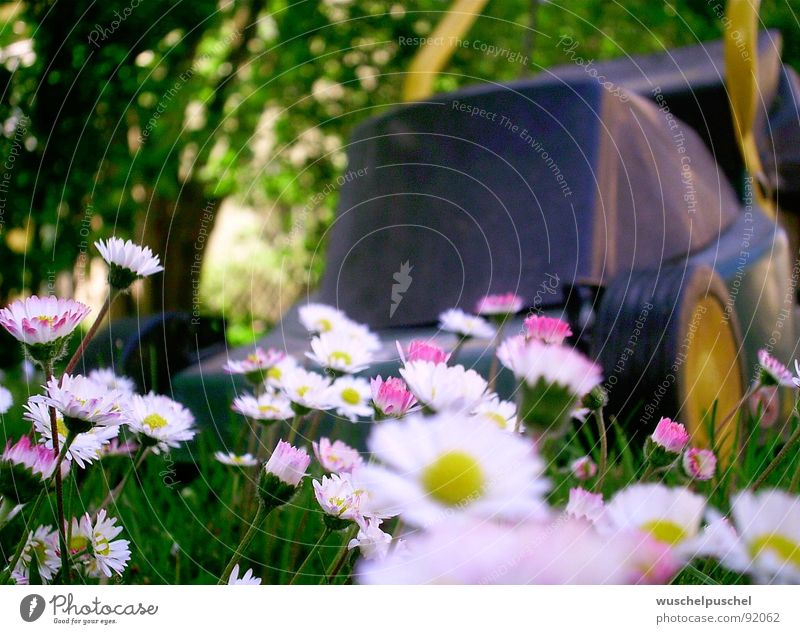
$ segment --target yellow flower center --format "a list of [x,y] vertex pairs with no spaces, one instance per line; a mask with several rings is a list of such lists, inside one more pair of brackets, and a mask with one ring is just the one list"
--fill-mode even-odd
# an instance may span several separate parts
[[259,411],[263,413],[276,413],[278,410],[278,408],[272,405],[260,405],[258,408]]
[[446,505],[454,506],[466,503],[477,498],[483,493],[485,486],[485,478],[479,463],[472,457],[465,452],[453,450],[442,455],[424,469],[421,478],[422,485],[433,498]]
[[311,389],[310,386],[302,386],[297,389],[297,393],[299,397],[304,397],[307,392]]
[[330,354],[330,359],[331,363],[339,361],[348,366],[352,364],[352,359],[351,355],[344,351],[335,351]]
[[56,424],[57,432],[59,436],[63,436],[65,439],[68,434],[68,431],[64,422],[63,417],[59,417]]
[[258,363],[259,359],[258,355],[254,354],[251,354],[247,356],[247,360],[252,363]]
[[95,554],[102,556],[106,556],[110,554],[110,544],[108,540],[102,533],[96,532],[95,535],[95,539],[94,550]]
[[82,535],[73,535],[69,542],[69,549],[72,554],[79,553],[83,551],[88,547],[89,543],[88,538]]
[[766,551],[771,552],[779,557],[783,561],[800,568],[800,544],[791,540],[783,535],[773,534],[767,534],[759,537],[750,544],[750,553],[754,558]]
[[346,403],[350,405],[357,405],[361,400],[360,394],[355,388],[349,387],[342,390],[341,395],[342,400]]
[[641,526],[642,530],[649,533],[653,538],[660,542],[673,546],[684,540],[687,536],[685,530],[678,524],[669,520],[656,519],[648,521]]
[[155,413],[151,413],[143,419],[143,424],[148,426],[152,430],[162,428],[168,425],[167,420],[159,414]]
[[280,380],[282,373],[280,369],[276,367],[273,367],[266,371],[267,377],[276,380]]
[[322,318],[318,320],[318,332],[328,332],[332,330],[333,326],[330,320]]
[[45,325],[52,326],[55,320],[54,316],[39,315],[35,318],[39,323]]
[[507,425],[507,420],[503,416],[498,413],[494,412],[487,412],[486,417],[497,425],[500,429],[505,429]]

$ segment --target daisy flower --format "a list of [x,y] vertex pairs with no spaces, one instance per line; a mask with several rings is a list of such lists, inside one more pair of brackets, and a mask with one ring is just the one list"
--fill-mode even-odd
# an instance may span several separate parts
[[355,538],[351,539],[347,546],[348,550],[359,548],[361,556],[366,560],[382,559],[388,554],[390,546],[392,542],[392,536],[380,530],[381,520],[376,518],[371,518],[361,525]]
[[580,353],[567,346],[543,343],[535,339],[527,340],[522,336],[515,336],[504,341],[496,353],[502,364],[511,370],[521,385],[520,418],[540,433],[556,431],[563,429],[579,401],[602,381],[600,368]]
[[299,408],[302,414],[307,410],[319,409],[324,410],[330,409],[334,406],[330,401],[329,388],[331,384],[330,379],[315,372],[308,371],[298,366],[281,380],[281,389],[284,395],[293,403],[295,411]]
[[109,426],[119,426],[123,421],[119,406],[121,397],[119,392],[108,390],[82,375],[65,375],[60,379],[53,377],[47,382],[45,403],[61,412],[67,429],[77,432],[84,432],[94,427]]
[[360,417],[370,417],[373,412],[371,404],[372,391],[366,379],[346,376],[335,379],[329,390],[329,400],[331,407],[335,407],[337,414],[354,422]]
[[580,487],[570,488],[568,504],[565,510],[568,515],[578,519],[583,518],[588,520],[594,524],[598,522],[604,513],[605,507],[603,497],[601,493],[592,493]]
[[269,389],[280,389],[283,379],[300,366],[293,356],[287,355],[266,371],[263,385]]
[[650,438],[653,444],[658,447],[671,454],[680,454],[690,441],[690,437],[683,424],[681,424],[666,417],[662,417],[656,427]]
[[123,241],[115,236],[105,241],[95,241],[95,246],[103,259],[109,267],[108,281],[111,287],[117,290],[126,290],[135,280],[153,275],[164,270],[160,263],[159,257],[153,253],[149,247],[143,247],[134,243],[130,240]]
[[285,359],[287,355],[283,352],[270,347],[266,352],[260,347],[256,347],[254,351],[242,360],[229,360],[224,364],[223,369],[226,373],[234,375],[245,375],[247,379],[256,384],[262,381],[268,376],[267,372],[272,368]]
[[151,393],[145,396],[134,395],[130,398],[127,411],[127,422],[130,429],[139,435],[140,442],[151,445],[155,445],[160,451],[167,451],[171,448],[178,448],[181,442],[188,441],[196,436],[197,431],[194,425],[195,420],[193,414],[181,404],[165,396]]
[[36,530],[29,533],[28,539],[13,573],[14,578],[18,584],[28,584],[30,577],[30,568],[35,562],[38,567],[39,577],[46,582],[51,582],[60,568],[61,562],[57,552],[58,538],[58,532],[50,526],[39,526]]
[[[26,503],[39,494],[45,482],[53,475],[57,461],[57,456],[54,451],[43,446],[32,442],[28,436],[23,436],[14,444],[9,440],[0,456],[0,495],[20,503]],[[65,461],[62,465],[62,472],[69,467]]]
[[751,414],[755,417],[760,414],[759,425],[762,429],[772,428],[778,420],[780,412],[779,409],[780,403],[778,386],[771,385],[758,388],[748,399],[748,404]]
[[134,381],[128,377],[116,375],[112,369],[108,368],[100,368],[90,371],[87,378],[108,390],[120,392],[121,394],[128,395],[136,392],[136,385]]
[[705,498],[682,487],[671,488],[658,483],[637,483],[617,492],[606,506],[605,517],[608,521],[609,529],[613,531],[638,531],[649,536],[669,548],[673,556],[679,561],[685,563],[696,553],[700,539],[700,529],[706,505]]
[[351,320],[340,310],[328,305],[317,303],[311,303],[303,305],[299,309],[299,318],[301,323],[309,333],[319,334],[338,330],[351,323]]
[[[66,453],[65,459],[73,462],[81,468],[85,468],[91,463],[100,458],[104,448],[113,439],[117,438],[120,426],[113,425],[92,428],[88,431],[76,435]],[[33,424],[35,431],[41,435],[43,444],[52,451],[53,447],[52,431],[49,410],[44,397],[36,395],[30,398],[24,407],[23,418]],[[60,448],[64,446],[68,433],[64,420],[63,414],[56,410],[56,426]]]
[[531,315],[524,320],[524,326],[527,338],[537,340],[549,344],[562,344],[564,340],[573,334],[569,325],[561,319],[537,315]]
[[14,337],[23,344],[29,356],[38,363],[48,363],[64,354],[68,338],[90,311],[89,307],[79,302],[69,299],[63,299],[52,296],[44,297],[32,296],[22,300],[16,300],[6,308],[0,309],[0,324]]
[[449,409],[472,410],[482,401],[487,388],[487,382],[482,376],[473,370],[467,370],[462,365],[450,366],[424,361],[417,361],[406,364],[400,371],[410,390],[419,402],[435,412]]
[[6,414],[10,410],[13,405],[13,397],[11,393],[6,387],[0,386],[0,415]]
[[481,317],[469,314],[460,309],[450,309],[440,314],[439,319],[439,328],[446,331],[454,333],[465,338],[473,338],[490,339],[494,337],[496,331],[494,327],[487,321]]
[[91,577],[111,577],[114,573],[122,574],[130,558],[129,541],[113,539],[123,531],[122,527],[116,525],[117,519],[107,517],[106,509],[100,509],[94,521],[87,512],[80,520],[72,519],[71,535],[68,546],[72,557],[79,563],[83,564],[86,574]]
[[682,461],[685,472],[694,479],[703,481],[712,479],[716,471],[717,461],[715,454],[711,450],[694,448],[690,448],[684,453]]
[[221,463],[229,466],[248,467],[257,466],[259,461],[251,454],[247,453],[243,455],[238,455],[233,452],[228,452],[216,451],[214,454],[215,459]]
[[403,364],[415,361],[429,361],[435,363],[446,363],[451,355],[437,345],[420,339],[414,339],[409,344],[407,349],[404,353],[399,341],[396,344]]
[[286,420],[294,416],[290,400],[280,392],[268,391],[257,396],[246,394],[238,396],[233,400],[232,410],[252,420],[267,422]]
[[481,585],[554,584],[617,584],[630,583],[641,575],[632,561],[628,543],[623,538],[604,538],[584,521],[561,518],[556,525],[545,522],[530,522],[515,526],[496,522],[478,521],[462,518],[440,524],[427,531],[417,533],[408,538],[407,550],[398,552],[396,548],[384,558],[360,562],[356,577],[361,584],[447,584]]
[[364,516],[364,509],[362,509],[363,498],[367,495],[366,490],[362,488],[354,481],[351,473],[342,473],[322,477],[320,481],[314,480],[312,484],[316,500],[325,514],[327,525],[342,529],[343,525],[336,522],[361,521]]
[[238,562],[233,568],[227,585],[261,585],[261,578],[254,577],[252,569],[248,569],[240,579],[239,576],[239,572],[240,568]]
[[517,422],[516,415],[516,406],[510,402],[500,400],[496,394],[492,394],[488,399],[482,400],[474,410],[473,415],[479,419],[492,423],[502,430],[515,432]]
[[[733,498],[731,516],[735,531],[728,525],[727,532],[718,531],[717,537],[723,537],[717,547],[721,563],[733,571],[750,573],[757,584],[779,583],[800,584],[800,497],[780,490],[764,490],[759,492],[742,491]],[[713,523],[718,527],[723,520]]]
[[139,444],[132,440],[121,440],[117,437],[110,440],[107,444],[102,445],[100,452],[101,459],[103,458],[119,456],[131,456],[135,454],[139,448]]
[[332,443],[327,437],[321,437],[318,443],[312,441],[312,446],[314,453],[322,467],[327,471],[334,473],[349,473],[363,464],[363,460],[358,451],[340,440],[336,440]]
[[544,464],[532,448],[530,441],[520,436],[505,433],[476,419],[449,414],[430,417],[412,416],[402,421],[385,422],[374,428],[368,440],[369,449],[381,465],[368,464],[359,469],[359,476],[373,495],[374,507],[390,515],[400,514],[409,524],[422,527],[432,525],[444,520],[454,513],[473,516],[517,519],[544,515],[546,508],[542,498],[550,486],[543,476]]
[[282,482],[293,487],[299,486],[301,479],[305,474],[311,459],[308,455],[305,449],[298,449],[284,441],[279,441],[275,449],[269,459],[264,466],[264,471],[274,476]]
[[760,381],[763,385],[774,386],[795,387],[794,377],[791,372],[779,361],[771,355],[764,349],[758,350],[758,358],[760,373]]
[[372,361],[373,356],[369,349],[362,346],[360,341],[335,331],[316,336],[311,341],[312,352],[307,352],[306,356],[323,368],[332,370],[337,373],[354,374],[366,369]]
[[570,465],[570,471],[576,479],[583,481],[593,478],[597,474],[598,468],[596,463],[588,456],[584,456],[573,461]]
[[407,388],[406,384],[401,378],[391,377],[384,380],[380,375],[370,380],[373,405],[378,416],[388,416],[403,417],[416,403],[416,398]]
[[489,316],[501,316],[512,315],[520,311],[524,306],[524,300],[512,292],[501,294],[494,294],[486,295],[478,301],[475,308],[475,312],[480,315]]

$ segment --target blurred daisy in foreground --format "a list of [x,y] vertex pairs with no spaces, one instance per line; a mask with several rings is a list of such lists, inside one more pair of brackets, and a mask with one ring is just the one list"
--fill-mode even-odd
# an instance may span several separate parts
[[194,417],[190,411],[179,403],[165,396],[151,393],[145,396],[135,395],[131,397],[126,414],[126,421],[130,429],[139,435],[139,442],[155,446],[160,451],[166,451],[170,448],[178,448],[181,442],[192,440],[198,431],[194,426]]
[[373,494],[374,507],[389,515],[399,515],[413,526],[430,526],[449,519],[454,513],[487,518],[522,519],[547,515],[547,509],[543,498],[550,485],[543,477],[544,463],[536,454],[528,439],[506,433],[482,421],[457,415],[440,415],[435,417],[413,416],[405,420],[384,422],[374,428],[368,442],[369,449],[381,465],[366,464],[358,472],[362,481]]
[[513,432],[516,427],[516,405],[510,402],[500,400],[496,394],[492,394],[490,398],[482,400],[478,405],[473,412],[473,416],[479,419],[495,425],[500,429]]
[[14,403],[12,393],[6,388],[0,385],[0,415],[5,414],[10,410]]
[[108,390],[115,390],[125,394],[131,394],[136,392],[136,384],[131,378],[117,375],[111,368],[99,368],[93,370],[87,375],[88,379],[94,382]]

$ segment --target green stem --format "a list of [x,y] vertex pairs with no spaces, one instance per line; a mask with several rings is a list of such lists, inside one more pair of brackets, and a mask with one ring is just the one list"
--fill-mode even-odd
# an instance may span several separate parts
[[329,528],[327,526],[317,542],[308,554],[301,565],[295,573],[290,582],[291,586],[295,583],[302,574],[309,564],[321,545],[329,536],[333,531]]
[[464,345],[469,338],[466,336],[458,335],[458,341],[453,349],[450,354],[448,361],[451,365],[454,365],[456,359]]
[[325,578],[329,585],[336,576],[337,576],[345,562],[349,553],[348,545],[352,538],[357,534],[358,526],[354,524],[346,532],[344,536],[344,540],[337,557],[333,561],[331,565],[326,571]]
[[290,444],[293,444],[297,434],[300,423],[304,415],[297,413],[292,420],[286,442]]
[[489,371],[488,389],[490,392],[494,391],[497,378],[499,372],[497,350],[502,341],[502,337],[506,322],[507,317],[499,324],[495,338],[496,344],[493,349],[492,359]]
[[603,416],[602,408],[598,408],[595,412],[595,416],[597,421],[600,438],[600,446],[601,452],[598,479],[595,486],[595,491],[598,492],[602,490],[608,467],[608,444],[606,428]]
[[23,533],[14,555],[10,561],[8,567],[0,576],[0,585],[7,583],[22,554],[27,543],[31,527],[37,515],[42,503],[46,496],[46,486],[38,495],[34,503],[27,521],[26,522]]
[[800,424],[798,426],[784,445],[772,461],[753,483],[752,487],[754,491],[758,489],[778,466],[786,456],[790,453],[794,446],[800,438]]
[[256,514],[247,531],[240,542],[237,548],[218,581],[218,585],[226,585],[235,566],[242,557],[244,552],[252,541],[257,533],[260,526],[271,510],[262,503],[260,503]]

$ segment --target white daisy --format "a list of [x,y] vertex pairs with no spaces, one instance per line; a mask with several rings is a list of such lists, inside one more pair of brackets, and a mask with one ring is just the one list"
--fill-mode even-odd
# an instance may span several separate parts
[[130,398],[126,412],[128,427],[139,435],[141,442],[153,444],[161,451],[166,451],[170,448],[177,448],[181,442],[192,440],[198,431],[194,426],[194,417],[190,411],[179,403],[165,396],[152,393],[145,396],[134,395]]
[[355,538],[351,539],[347,546],[348,550],[359,548],[361,556],[366,560],[379,559],[383,559],[388,553],[392,542],[392,538],[391,534],[383,532],[380,528],[382,520],[375,518],[371,518],[361,525]]
[[29,537],[14,571],[14,577],[19,585],[20,581],[27,583],[30,577],[30,568],[35,560],[38,567],[38,572],[41,579],[46,582],[51,582],[60,568],[60,558],[57,551],[58,539],[58,532],[50,526],[40,526],[34,531],[29,533]]
[[351,321],[342,311],[331,306],[319,303],[311,303],[303,305],[299,309],[299,318],[301,323],[309,333],[313,333],[317,334],[322,333],[331,332],[351,323]]
[[351,473],[342,473],[322,477],[320,481],[314,480],[312,484],[316,500],[325,514],[337,520],[348,521],[361,521],[364,516],[364,498],[368,493],[354,479]]
[[149,247],[143,247],[134,243],[130,240],[124,241],[118,238],[112,237],[105,241],[95,241],[95,246],[109,267],[109,284],[115,289],[122,290],[126,289],[137,279],[150,276],[164,270],[160,263],[159,257],[155,255]]
[[290,400],[280,392],[268,391],[257,396],[246,394],[238,396],[233,400],[232,410],[253,420],[265,422],[286,420],[294,416]]
[[117,391],[123,394],[131,394],[136,392],[136,385],[134,381],[128,377],[116,375],[114,371],[110,368],[99,368],[91,371],[88,375],[88,379],[93,381],[108,390]]
[[260,347],[256,347],[254,351],[242,360],[228,360],[222,368],[227,374],[244,375],[252,379],[256,382],[263,380],[267,375],[267,371],[285,359],[287,355],[284,352],[271,348],[265,351]]
[[544,464],[528,440],[520,436],[504,433],[480,420],[450,414],[432,417],[412,416],[402,421],[383,422],[374,428],[369,439],[369,448],[381,465],[365,465],[358,472],[363,482],[372,493],[375,507],[391,515],[399,514],[410,524],[417,526],[433,525],[456,513],[491,518],[521,519],[545,514],[546,508],[542,498],[550,486],[543,476]]
[[[735,531],[728,525],[727,533],[717,532],[717,550],[721,563],[734,571],[750,573],[758,584],[777,583],[800,584],[800,497],[780,490],[764,490],[758,492],[742,491],[733,498],[731,515]],[[713,523],[716,527],[725,519]],[[718,539],[722,536],[728,539]]]
[[[67,452],[65,458],[83,468],[101,457],[104,446],[117,437],[119,432],[119,425],[95,427],[84,433],[77,434]],[[35,431],[42,436],[42,441],[47,448],[53,449],[51,421],[48,407],[43,396],[36,395],[30,398],[24,407],[23,418],[33,424]],[[59,447],[63,447],[68,431],[64,423],[63,414],[56,409],[56,424],[58,433]]]
[[129,542],[125,540],[117,540],[113,539],[123,530],[121,526],[116,526],[117,518],[108,518],[105,509],[101,509],[93,522],[88,512],[79,520],[73,518],[69,545],[69,549],[72,556],[77,562],[83,565],[87,575],[91,577],[111,577],[114,573],[122,574],[130,558]]
[[[0,324],[19,341],[27,346],[45,346],[51,344],[60,351],[60,344],[64,343],[90,311],[89,307],[79,302],[69,299],[63,299],[52,296],[44,297],[32,296],[22,300],[16,300],[7,307],[0,310]],[[34,355],[36,360],[40,360],[38,355]]]
[[264,466],[264,472],[275,477],[283,483],[292,487],[297,487],[305,475],[311,459],[304,448],[297,448],[282,440],[278,443],[269,459]]
[[637,483],[620,491],[606,504],[603,516],[607,523],[608,529],[612,531],[638,531],[649,536],[669,548],[678,559],[685,562],[695,555],[700,541],[700,530],[706,506],[706,498],[682,487],[670,487],[657,483]]
[[481,317],[469,314],[460,309],[450,309],[440,314],[439,319],[439,328],[443,330],[457,334],[463,337],[489,339],[493,338],[496,332],[495,328],[486,320]]
[[574,397],[582,398],[603,380],[600,368],[580,353],[566,345],[548,344],[533,339],[527,340],[522,336],[516,336],[505,340],[498,349],[497,355],[502,364],[511,370],[517,379],[525,382],[528,386],[533,387],[541,380],[548,385],[557,385],[568,389]]
[[329,388],[331,384],[330,379],[315,372],[308,371],[300,366],[285,375],[281,382],[281,389],[283,393],[294,405],[307,410],[318,409],[322,411],[334,407],[330,400]]
[[371,405],[372,391],[369,383],[366,379],[346,376],[335,379],[329,390],[329,399],[337,414],[354,422],[360,417],[365,418],[371,417],[373,410]]
[[270,389],[279,389],[282,384],[282,380],[300,366],[294,357],[287,355],[267,370],[265,374],[264,386]]
[[489,398],[483,399],[472,412],[475,417],[479,419],[495,425],[499,428],[506,431],[515,431],[517,421],[516,416],[516,405],[510,402],[500,400],[496,394],[492,394]]
[[236,564],[232,570],[231,574],[228,581],[228,585],[261,585],[261,578],[254,577],[252,569],[248,569],[240,579],[239,574],[240,569],[239,564]]
[[358,451],[340,440],[336,440],[332,443],[327,437],[322,437],[318,442],[312,442],[312,446],[314,453],[322,467],[326,470],[333,473],[349,473],[359,467],[363,464],[363,460]]
[[14,403],[12,394],[8,389],[3,386],[0,386],[0,415],[5,414],[10,410]]
[[221,463],[229,466],[248,467],[257,466],[259,462],[252,454],[248,453],[242,455],[238,455],[233,452],[228,452],[216,451],[214,454],[215,459]]
[[473,410],[482,400],[487,388],[487,381],[474,370],[467,370],[462,365],[450,366],[424,361],[415,361],[405,365],[400,371],[410,390],[420,403],[434,411],[442,411],[446,409]]
[[121,396],[119,392],[114,390],[108,390],[82,375],[65,375],[60,379],[53,377],[47,382],[45,402],[63,414],[65,424],[69,429],[72,424],[85,431],[93,427],[108,426],[118,426],[123,422],[119,406]]
[[338,332],[334,331],[315,336],[311,341],[312,352],[307,352],[306,356],[323,368],[332,370],[339,373],[354,374],[366,369],[372,361],[373,357],[372,353],[362,345],[360,340]]

